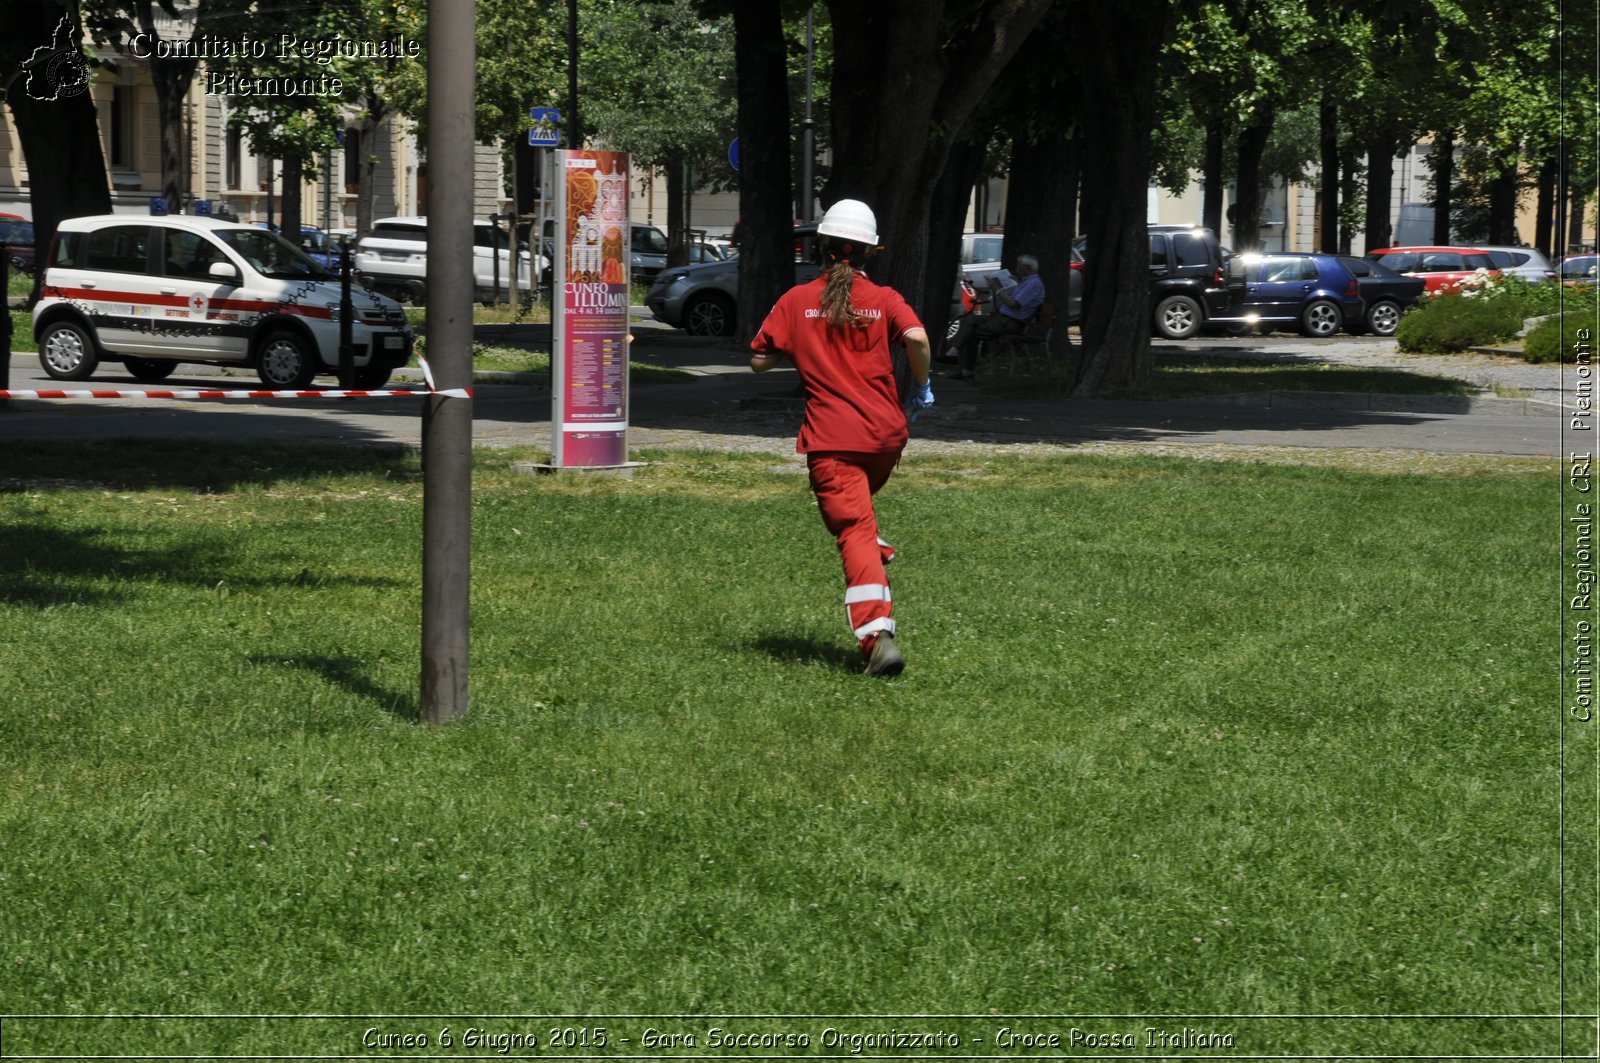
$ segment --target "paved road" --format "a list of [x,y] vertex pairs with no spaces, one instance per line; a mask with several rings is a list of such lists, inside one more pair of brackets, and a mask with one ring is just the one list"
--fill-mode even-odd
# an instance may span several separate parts
[[[1065,446],[1106,443],[1182,446],[1210,445],[1357,448],[1441,453],[1557,456],[1566,452],[1560,399],[1558,370],[1520,390],[1541,400],[1497,399],[1478,400],[1272,396],[1247,399],[1170,402],[1079,400],[1023,400],[998,398],[963,383],[935,379],[938,407],[914,429],[917,440],[942,442],[1033,443]],[[313,401],[31,400],[0,404],[0,441],[147,438],[420,445],[420,399]],[[792,373],[749,374],[739,352],[640,323],[635,359],[682,368],[696,375],[692,383],[640,385],[632,393],[630,444],[636,448],[677,445],[790,451],[799,414]],[[543,381],[511,383],[479,382],[474,401],[474,444],[549,448],[550,393]],[[1269,358],[1382,364],[1395,359],[1392,342],[1367,338],[1314,344],[1297,338],[1266,337],[1187,345],[1182,349]],[[185,366],[161,387],[260,387],[251,374]],[[13,355],[10,382],[13,389],[61,387],[40,374],[36,355]],[[144,390],[114,366],[87,386]],[[549,333],[528,329],[508,341],[536,347]],[[1510,372],[1532,368],[1489,358]]]

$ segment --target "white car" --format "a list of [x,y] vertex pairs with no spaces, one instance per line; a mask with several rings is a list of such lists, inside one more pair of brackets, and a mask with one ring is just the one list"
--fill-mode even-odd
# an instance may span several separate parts
[[1492,245],[1477,245],[1478,249],[1488,253],[1496,269],[1503,275],[1515,275],[1532,284],[1556,279],[1556,270],[1540,251],[1531,247]]
[[[341,286],[297,248],[270,230],[207,217],[102,215],[63,220],[54,238],[32,324],[44,371],[55,380],[88,380],[104,362],[120,362],[137,381],[161,381],[183,362],[253,366],[263,384],[276,389],[301,390],[319,374],[339,371]],[[414,334],[397,302],[353,288],[351,334],[356,388],[378,390],[411,356]]]
[[[427,251],[426,246],[428,219],[424,216],[381,218],[358,243],[353,266],[357,282],[367,289],[421,306],[426,300]],[[508,234],[484,218],[473,222],[473,274],[475,298],[486,303],[495,297],[498,285],[499,299],[510,299],[511,260]],[[524,292],[530,288],[532,261],[527,249],[519,250],[518,285]],[[540,273],[548,266],[541,255]],[[499,258],[497,278],[495,258]]]

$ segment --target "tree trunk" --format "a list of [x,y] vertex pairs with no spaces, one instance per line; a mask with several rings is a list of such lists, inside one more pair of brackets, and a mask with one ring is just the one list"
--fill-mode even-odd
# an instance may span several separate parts
[[1499,160],[1499,172],[1489,185],[1489,244],[1514,245],[1520,242],[1516,227],[1516,208],[1518,196],[1518,156],[1514,153],[1508,153]]
[[1337,104],[1325,94],[1319,112],[1319,142],[1321,169],[1319,185],[1320,199],[1318,216],[1320,232],[1319,249],[1325,253],[1339,254],[1340,161],[1338,115]]
[[1372,137],[1368,145],[1368,168],[1365,237],[1366,248],[1370,250],[1390,246],[1393,238],[1392,207],[1393,166],[1397,148],[1397,137],[1390,129]]
[[664,168],[667,179],[667,231],[669,250],[667,266],[680,266],[689,262],[689,236],[687,230],[686,206],[688,190],[687,185],[687,163],[679,157],[668,161]]
[[1262,157],[1275,120],[1275,112],[1270,106],[1264,106],[1254,120],[1240,131],[1237,142],[1236,192],[1233,223],[1233,250],[1238,251],[1257,251],[1262,249],[1263,243],[1260,233],[1263,203],[1260,173]]
[[1082,212],[1087,245],[1082,336],[1085,364],[1072,393],[1085,397],[1111,390],[1148,388],[1152,372],[1146,204],[1150,167],[1150,132],[1158,118],[1157,73],[1168,24],[1167,5],[1104,5],[1088,0],[1074,4],[1079,38],[1074,65],[1080,75],[1085,96],[1083,142],[1095,145],[1097,164],[1084,169]]
[[1065,348],[1073,223],[1073,196],[1063,188],[1063,175],[1071,171],[1075,144],[1068,136],[1047,134],[1035,141],[1013,140],[1003,257],[1005,266],[1014,270],[1018,255],[1031,254],[1038,258],[1040,276],[1061,327],[1053,332],[1054,355]]
[[1434,178],[1433,201],[1434,214],[1432,240],[1437,245],[1446,246],[1450,244],[1451,218],[1453,211],[1453,198],[1452,191],[1454,179],[1455,134],[1453,130],[1443,130],[1436,134],[1433,157]]
[[[0,33],[0,69],[20,72],[8,82],[6,96],[28,170],[37,259],[41,266],[60,221],[69,217],[111,213],[110,191],[93,102],[88,92],[88,73],[80,55],[81,29],[63,8],[47,0],[14,0],[7,4],[5,32]],[[35,271],[33,297],[36,301],[45,270]],[[35,50],[53,44],[62,51],[35,57]]]
[[1215,233],[1221,234],[1224,218],[1224,154],[1226,138],[1222,119],[1213,118],[1206,123],[1202,165],[1203,176],[1201,224]]
[[377,158],[375,150],[381,126],[387,114],[387,108],[381,97],[369,88],[366,94],[367,105],[356,126],[358,138],[357,151],[357,234],[364,237],[373,225]]
[[188,176],[185,165],[185,149],[186,135],[184,117],[185,96],[198,66],[198,59],[169,56],[153,42],[163,42],[155,22],[152,2],[140,0],[135,7],[140,30],[152,41],[148,62],[157,100],[159,123],[161,194],[170,213],[179,213],[183,208],[183,195]]
[[282,176],[282,192],[279,215],[280,234],[297,247],[302,223],[304,184],[304,160],[298,156],[292,155],[283,159]]
[[1534,241],[1534,246],[1544,255],[1554,261],[1555,250],[1552,237],[1555,230],[1555,208],[1557,192],[1557,180],[1559,165],[1556,156],[1552,154],[1541,165],[1538,178]]
[[928,205],[948,161],[952,131],[964,128],[985,93],[1050,6],[1052,0],[987,0],[965,29],[949,40],[944,3],[930,0],[884,0],[866,5],[853,0],[829,0],[835,55],[831,97],[833,168],[823,202],[860,198],[875,210],[883,251],[870,270],[874,278],[897,289],[921,315],[929,312],[933,300],[949,299],[946,288],[927,293]]
[[1355,209],[1359,206],[1358,199],[1364,192],[1359,177],[1359,159],[1353,143],[1347,143],[1341,151],[1340,162],[1339,254],[1348,255],[1352,253],[1354,235],[1351,225]]
[[738,262],[737,341],[747,345],[778,298],[794,284],[789,137],[789,107],[786,73],[786,49],[778,0],[748,0],[734,5],[736,66],[738,102],[740,240]]
[[[986,154],[986,143],[961,137],[953,146],[948,163],[929,201],[930,252],[927,259],[928,267],[925,290],[934,295],[943,290],[953,294],[956,281],[960,274],[960,240],[973,188],[982,173]],[[941,352],[950,318],[950,301],[930,297],[920,317],[929,332],[936,354]]]

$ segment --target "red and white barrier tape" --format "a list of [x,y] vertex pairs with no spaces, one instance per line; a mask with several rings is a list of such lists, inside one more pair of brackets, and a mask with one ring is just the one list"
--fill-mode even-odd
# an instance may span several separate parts
[[431,395],[472,398],[472,389],[420,390],[308,390],[303,391],[261,390],[240,391],[216,389],[161,390],[123,390],[89,389],[82,390],[39,389],[35,390],[0,390],[0,399],[170,399],[185,400],[210,399],[305,399],[424,397]]
[[197,400],[220,399],[325,399],[418,397],[435,396],[471,398],[473,393],[471,388],[436,389],[428,363],[419,356],[418,360],[427,386],[426,390],[404,389],[372,390],[259,390],[239,391],[218,389],[154,390],[91,389],[73,390],[62,389],[0,390],[0,399],[156,399]]

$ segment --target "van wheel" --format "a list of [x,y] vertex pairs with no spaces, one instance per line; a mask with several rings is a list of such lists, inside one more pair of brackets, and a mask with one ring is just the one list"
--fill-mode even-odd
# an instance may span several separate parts
[[157,359],[148,359],[126,358],[123,366],[135,380],[145,383],[154,383],[164,380],[174,372],[178,364],[176,361]]
[[1181,295],[1174,295],[1161,300],[1154,312],[1154,326],[1157,333],[1164,338],[1174,340],[1186,339],[1195,334],[1203,320],[1200,306],[1193,298]]
[[72,321],[58,321],[47,326],[38,339],[41,365],[47,375],[57,380],[80,381],[90,378],[98,366],[98,358],[92,338],[84,328]]
[[684,313],[684,328],[688,334],[696,336],[728,336],[734,333],[735,310],[731,303],[721,296],[707,295],[697,298],[686,307]]
[[281,390],[304,390],[321,370],[308,342],[296,333],[286,330],[279,330],[266,335],[257,347],[257,370],[260,380],[270,388]]
[[1343,313],[1337,305],[1327,299],[1318,299],[1309,304],[1302,312],[1300,326],[1303,335],[1314,338],[1326,338],[1338,332],[1343,327]]

